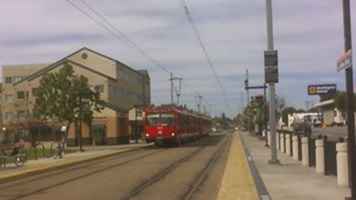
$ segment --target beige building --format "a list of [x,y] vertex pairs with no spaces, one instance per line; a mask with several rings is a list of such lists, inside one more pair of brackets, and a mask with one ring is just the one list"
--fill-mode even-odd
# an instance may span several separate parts
[[[100,91],[100,98],[104,101],[106,105],[103,111],[99,113],[95,113],[95,117],[92,128],[93,132],[93,138],[89,134],[88,128],[84,124],[82,132],[84,143],[91,143],[93,139],[97,144],[111,144],[124,143],[128,141],[128,110],[134,105],[146,105],[150,104],[150,78],[146,70],[137,71],[116,60],[87,48],[83,48],[75,52],[52,64],[36,65],[23,65],[3,66],[3,72],[4,84],[3,89],[1,106],[3,121],[3,126],[10,128],[22,126],[30,130],[34,126],[45,126],[32,118],[32,113],[35,102],[34,94],[39,86],[40,80],[43,74],[54,72],[63,67],[65,63],[70,64],[77,75],[82,75],[88,78],[90,86]],[[69,128],[68,144],[74,145],[79,142],[74,130],[74,125]],[[51,130],[52,134],[55,134],[56,130]]]

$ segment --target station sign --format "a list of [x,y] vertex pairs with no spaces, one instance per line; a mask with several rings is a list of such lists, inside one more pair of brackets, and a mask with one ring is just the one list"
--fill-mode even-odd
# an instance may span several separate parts
[[337,61],[337,71],[339,72],[343,70],[351,67],[352,65],[352,51],[351,49],[341,55],[339,59]]
[[337,91],[336,84],[316,84],[314,85],[308,85],[308,95],[331,95],[336,94],[336,89]]
[[278,64],[278,51],[276,50],[270,50],[264,52],[265,71],[265,82],[268,83],[278,83],[279,79]]

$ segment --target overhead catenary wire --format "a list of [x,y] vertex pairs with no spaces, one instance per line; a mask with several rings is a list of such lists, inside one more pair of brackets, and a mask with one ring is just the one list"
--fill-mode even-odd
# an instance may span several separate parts
[[230,106],[229,103],[228,103],[226,91],[218,75],[211,58],[208,53],[207,49],[200,35],[200,33],[196,25],[192,16],[186,0],[182,0],[183,5],[185,12],[186,18],[187,16],[188,21],[191,25],[191,26],[201,48],[208,65],[212,71],[215,78],[221,90],[222,96],[223,94],[225,104],[229,110]]
[[115,38],[119,40],[124,41],[132,47],[136,49],[141,55],[145,57],[152,63],[157,67],[166,72],[167,73],[172,73],[158,61],[152,57],[142,48],[138,45],[125,34],[121,31],[108,20],[107,20],[105,16],[96,10],[88,3],[84,0],[78,0],[88,9],[96,16],[100,19],[100,21],[93,17],[90,13],[83,9],[72,1],[73,0],[66,0],[72,7],[76,9],[84,15],[89,18],[99,26],[103,28],[111,34]]
[[[88,9],[86,10],[82,8],[72,0],[66,0],[71,6],[87,17],[97,25],[104,29],[108,32],[116,39],[122,41],[124,41],[129,45],[134,48],[144,57],[145,57],[152,63],[157,67],[164,71],[165,72],[170,74],[171,72],[165,67],[157,60],[152,57],[142,48],[114,25],[102,14],[91,6],[87,1],[83,0],[77,0]],[[178,94],[177,88],[176,90],[177,94]],[[180,94],[178,95],[182,95],[181,91]],[[95,15],[96,17],[92,16]],[[99,18],[100,20],[96,19]],[[89,10],[90,12],[87,11]]]

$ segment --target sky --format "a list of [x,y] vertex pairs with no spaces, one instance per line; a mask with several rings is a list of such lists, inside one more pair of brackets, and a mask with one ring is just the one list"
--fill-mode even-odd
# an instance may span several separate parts
[[[218,75],[226,92],[224,96],[205,58],[186,16],[181,0],[85,0],[98,12],[102,13],[115,27],[126,35],[150,56],[175,75],[183,78],[181,103],[196,108],[196,95],[202,95],[205,107],[213,115],[219,115],[223,112],[232,117],[243,108],[247,100],[243,85],[246,70],[249,69],[250,85],[261,85],[264,80],[263,54],[267,44],[266,36],[265,1],[259,0],[188,0],[190,11]],[[1,24],[0,33],[0,66],[5,64],[48,63],[56,61],[85,46],[114,58],[136,69],[147,69],[151,75],[152,104],[170,103],[169,74],[158,67],[126,42],[116,38],[74,8],[65,0],[1,0],[0,11]],[[344,73],[336,71],[336,60],[343,51],[344,40],[343,36],[342,1],[328,0],[317,1],[303,0],[295,1],[273,0],[274,39],[275,47],[279,52],[279,64],[280,80],[277,86],[277,95],[284,98],[287,104],[300,108],[306,108],[306,102],[319,102],[316,96],[308,96],[306,89],[308,84],[336,83],[339,90],[345,90]],[[353,47],[356,40],[356,3],[351,1],[353,36]],[[71,0],[77,5],[85,9],[80,0]],[[251,95],[262,93],[262,91],[252,91]]]

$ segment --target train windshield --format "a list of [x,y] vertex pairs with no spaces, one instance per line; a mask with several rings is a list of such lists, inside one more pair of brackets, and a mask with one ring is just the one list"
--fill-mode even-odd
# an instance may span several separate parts
[[157,124],[164,125],[171,125],[175,122],[174,121],[175,118],[173,114],[151,114],[147,115],[147,120],[148,124],[152,126],[153,125],[159,125]]

